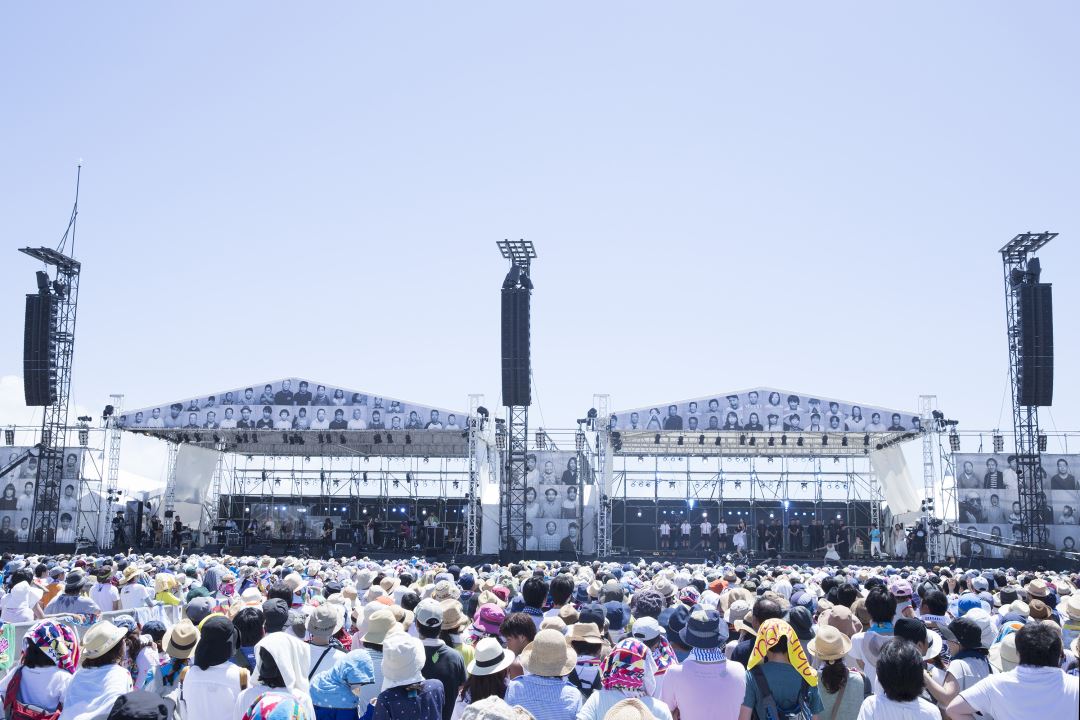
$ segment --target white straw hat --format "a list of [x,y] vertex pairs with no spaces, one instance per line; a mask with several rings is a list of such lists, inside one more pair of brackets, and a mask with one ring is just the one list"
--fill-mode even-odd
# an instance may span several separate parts
[[515,659],[515,654],[511,651],[502,647],[496,638],[487,637],[480,640],[475,647],[475,659],[467,665],[467,671],[469,675],[478,676],[483,676],[495,674],[509,667]]

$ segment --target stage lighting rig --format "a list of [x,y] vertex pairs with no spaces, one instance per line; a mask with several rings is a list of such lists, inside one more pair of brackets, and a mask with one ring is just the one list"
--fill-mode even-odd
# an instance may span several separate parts
[[15,432],[14,428],[5,428],[4,432],[5,444],[8,446],[13,446],[15,442]]
[[1037,437],[1037,445],[1039,452],[1046,452],[1048,445],[1048,438],[1046,434],[1040,433]]
[[1004,448],[1004,438],[1000,433],[996,432],[992,435],[993,449],[995,454],[999,454],[1003,452]]

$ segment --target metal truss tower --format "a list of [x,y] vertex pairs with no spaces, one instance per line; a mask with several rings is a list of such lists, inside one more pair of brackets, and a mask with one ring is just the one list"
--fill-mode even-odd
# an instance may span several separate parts
[[[610,396],[606,394],[593,394],[593,407],[597,412],[596,422],[601,425],[597,428],[596,453],[598,465],[593,476],[599,479],[598,485],[600,496],[597,503],[596,526],[596,545],[598,558],[606,558],[612,554],[611,519],[611,501],[609,483],[610,475],[608,468],[610,463],[609,452],[613,439],[610,427]],[[579,458],[579,467],[585,467],[583,458]]]
[[938,562],[943,558],[942,551],[941,534],[934,525],[935,511],[938,483],[938,477],[935,467],[935,442],[939,421],[937,417],[937,397],[933,395],[921,395],[919,399],[921,420],[924,431],[922,438],[922,452],[924,484],[922,505],[923,521],[927,536],[927,558],[929,562]]
[[480,511],[480,499],[479,464],[476,457],[478,442],[483,431],[482,424],[486,421],[486,417],[480,417],[479,410],[483,402],[483,394],[469,394],[468,432],[469,436],[468,482],[465,511],[465,553],[470,556],[478,554],[480,546],[480,528],[481,524]]
[[110,546],[112,537],[109,513],[111,509],[108,499],[119,496],[118,484],[120,453],[122,432],[117,423],[117,419],[122,413],[122,407],[124,396],[120,394],[111,394],[110,398],[113,412],[103,419],[105,427],[108,458],[105,489],[107,499],[103,499],[99,506],[99,515],[97,523],[98,546],[104,548]]
[[1038,406],[1023,404],[1021,396],[1022,359],[1024,354],[1022,321],[1019,304],[1020,291],[1025,283],[1013,281],[1016,276],[1024,277],[1028,271],[1029,258],[1058,234],[1044,231],[1044,233],[1023,233],[1016,236],[1000,250],[1003,259],[1007,322],[1015,449],[1017,458],[1018,498],[1021,507],[1023,538],[1025,544],[1032,547],[1050,543],[1043,503],[1039,501],[1040,496],[1045,497],[1043,487],[1045,478],[1041,466],[1041,457],[1038,442],[1039,429]]
[[[528,442],[528,405],[507,404],[507,439],[501,499],[503,508],[503,516],[501,546],[505,552],[523,552],[525,544],[527,462]],[[510,262],[512,275],[518,271],[527,278],[531,277],[530,262],[537,257],[533,242],[521,240],[515,241],[504,240],[497,242],[502,256]],[[527,358],[517,358],[518,362],[524,361],[529,369],[529,380],[531,384],[531,364]],[[527,290],[531,294],[531,282]]]
[[59,504],[67,439],[67,429],[81,264],[73,258],[78,210],[79,181],[81,176],[81,165],[77,175],[75,199],[67,227],[57,249],[44,247],[19,249],[54,270],[54,276],[48,286],[40,290],[52,294],[56,313],[49,340],[55,349],[56,393],[54,402],[44,408],[40,439],[41,448],[36,477],[36,496],[29,529],[32,544],[42,545],[54,542],[60,518]]

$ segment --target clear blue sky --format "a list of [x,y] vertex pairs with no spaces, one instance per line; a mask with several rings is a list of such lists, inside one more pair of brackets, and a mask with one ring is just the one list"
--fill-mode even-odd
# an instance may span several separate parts
[[757,385],[771,385],[887,406],[914,407],[919,393],[937,393],[945,411],[971,429],[1010,424],[1001,410],[1007,370],[999,247],[1018,231],[1051,229],[1063,233],[1043,254],[1044,278],[1055,283],[1058,376],[1053,420],[1060,429],[1080,429],[1078,239],[1080,5],[1065,1],[912,3],[362,3],[7,4],[0,12],[0,303],[0,375],[21,375],[22,295],[32,290],[35,264],[14,251],[23,244],[54,244],[67,218],[76,160],[85,160],[78,254],[84,265],[75,374],[75,400],[96,410],[116,391],[139,405],[293,373],[442,406],[464,407],[468,392],[486,392],[489,407],[498,404],[498,290],[505,268],[494,241],[522,236],[535,242],[534,369],[544,425],[567,426],[589,406],[593,392],[609,392],[619,408]]

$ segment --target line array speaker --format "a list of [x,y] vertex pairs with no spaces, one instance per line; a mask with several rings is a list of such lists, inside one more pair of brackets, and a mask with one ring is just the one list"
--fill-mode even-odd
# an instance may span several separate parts
[[56,323],[56,307],[53,296],[47,293],[26,295],[24,334],[24,398],[27,406],[49,406],[56,402],[57,359],[54,338]]
[[1020,338],[1021,342],[1018,371],[1018,401],[1023,406],[1048,406],[1052,404],[1054,359],[1052,305],[1052,286],[1048,283],[1030,283],[1020,286],[1018,298],[1018,313],[1020,321]]
[[531,284],[527,276],[514,265],[503,284],[501,303],[502,396],[504,406],[531,406],[530,313]]

